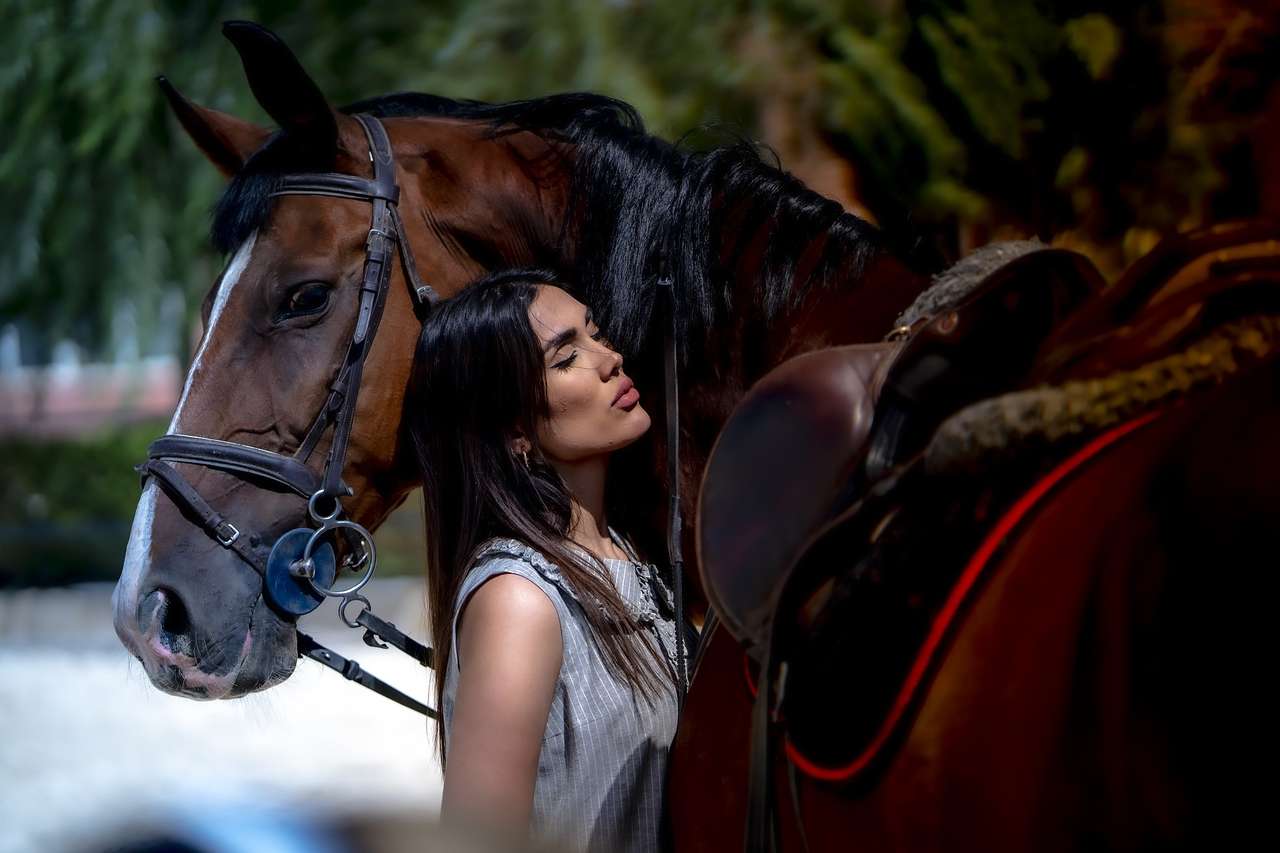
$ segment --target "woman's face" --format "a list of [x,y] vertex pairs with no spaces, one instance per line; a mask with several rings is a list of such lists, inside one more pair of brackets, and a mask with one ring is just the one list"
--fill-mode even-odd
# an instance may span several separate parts
[[639,402],[639,395],[622,369],[623,359],[604,342],[588,308],[560,288],[541,284],[528,310],[531,325],[542,344],[550,417],[538,426],[537,444],[549,461],[571,463],[611,452],[632,443],[650,427],[650,417]]

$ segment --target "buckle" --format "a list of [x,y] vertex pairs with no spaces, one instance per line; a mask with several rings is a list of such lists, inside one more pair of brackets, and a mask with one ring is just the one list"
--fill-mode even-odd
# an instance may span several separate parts
[[365,248],[367,253],[372,253],[374,250],[374,242],[375,238],[380,238],[388,243],[395,243],[395,235],[374,225],[370,227],[366,240]]
[[223,521],[215,530],[215,537],[219,544],[227,548],[238,539],[240,532],[234,525],[227,521]]

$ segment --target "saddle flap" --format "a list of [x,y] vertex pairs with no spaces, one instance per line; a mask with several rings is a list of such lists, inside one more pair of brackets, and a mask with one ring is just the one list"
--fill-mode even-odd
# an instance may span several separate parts
[[819,350],[788,361],[755,385],[734,411],[717,440],[703,477],[698,510],[697,545],[704,589],[729,631],[749,649],[759,644],[789,567],[812,532],[837,505],[865,448],[883,369],[901,345],[889,343]]

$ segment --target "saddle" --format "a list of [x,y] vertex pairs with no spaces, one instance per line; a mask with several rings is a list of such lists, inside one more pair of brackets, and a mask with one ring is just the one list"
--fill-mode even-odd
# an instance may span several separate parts
[[968,278],[940,277],[938,286],[953,292],[954,299],[939,301],[933,287],[920,300],[939,304],[938,311],[899,329],[884,343],[838,347],[809,353],[785,362],[757,383],[734,410],[717,439],[704,474],[697,515],[697,543],[703,586],[720,620],[749,653],[758,658],[785,584],[813,534],[905,459],[920,451],[940,422],[967,403],[1022,385],[1029,379],[1045,340],[1074,310],[1102,289],[1102,279],[1090,262],[1078,253],[1027,243],[1009,258],[1001,245],[987,250],[1000,262],[994,269],[971,263]]
[[[789,748],[825,766],[844,765],[846,781],[876,763],[885,731],[904,722],[941,647],[926,642],[960,612],[943,610],[972,592],[957,593],[961,571],[992,523],[1041,474],[1090,436],[1052,446],[1027,441],[1023,451],[960,466],[946,439],[962,445],[972,437],[954,427],[975,411],[998,411],[1005,402],[1060,386],[1098,393],[1121,413],[1159,402],[1152,364],[1161,365],[1174,391],[1198,382],[1196,370],[1213,357],[1194,348],[1195,343],[1243,318],[1280,314],[1280,228],[1263,222],[1213,227],[1166,241],[1105,292],[1085,259],[1051,250],[1030,251],[983,277],[961,300],[915,325],[902,341],[813,352],[780,366],[752,389],[726,424],[705,471],[697,538],[704,585],[724,624],[767,673],[780,657],[790,663],[785,696],[772,700],[787,720]],[[1255,329],[1246,328],[1233,339],[1240,359],[1264,352]],[[1107,397],[1118,376],[1130,376],[1135,399]]]

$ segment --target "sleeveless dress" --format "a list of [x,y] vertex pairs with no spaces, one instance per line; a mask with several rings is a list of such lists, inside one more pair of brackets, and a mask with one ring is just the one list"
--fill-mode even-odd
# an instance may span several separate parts
[[[536,549],[514,539],[495,539],[485,544],[462,583],[453,610],[453,648],[457,650],[457,617],[470,595],[490,578],[505,573],[520,575],[543,591],[557,610],[563,643],[563,659],[542,744],[534,793],[531,832],[535,840],[555,844],[554,850],[656,851],[662,847],[666,761],[677,724],[678,703],[673,687],[649,701],[611,673],[592,639],[583,606],[556,566]],[[605,559],[606,565],[621,599],[642,630],[650,632],[671,666],[675,666],[675,622],[671,589],[655,566],[637,561]],[[458,655],[452,654],[446,668],[442,707],[447,748],[460,670]],[[686,650],[696,644],[696,634],[686,625]]]

